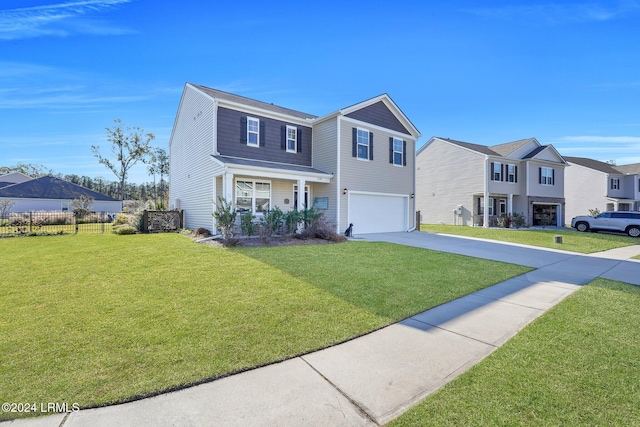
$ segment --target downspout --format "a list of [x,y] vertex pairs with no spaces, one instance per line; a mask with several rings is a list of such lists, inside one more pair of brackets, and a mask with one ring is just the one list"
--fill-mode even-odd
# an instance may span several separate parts
[[483,228],[488,228],[489,226],[489,181],[488,177],[489,169],[489,157],[485,155],[484,176],[484,201],[483,224]]
[[342,193],[341,188],[341,163],[340,165],[341,159],[340,160],[341,141],[340,135],[341,127],[341,117],[339,114],[337,117],[337,132],[336,139],[337,137],[336,170],[336,210],[337,208],[336,217],[336,233],[340,235],[341,226],[340,222],[341,210],[341,197]]

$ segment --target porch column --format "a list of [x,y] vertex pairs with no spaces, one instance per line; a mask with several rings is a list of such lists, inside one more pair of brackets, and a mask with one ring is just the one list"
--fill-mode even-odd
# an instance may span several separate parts
[[304,178],[300,178],[297,182],[298,192],[298,207],[297,205],[298,211],[304,209],[309,207],[304,206],[305,194],[305,182]]
[[489,228],[489,174],[493,172],[490,169],[490,162],[488,156],[485,157],[484,180],[484,190],[483,199],[484,203],[483,222],[483,228]]
[[513,214],[513,194],[509,194],[508,205],[508,214],[511,215]]
[[226,172],[223,176],[223,195],[222,195],[226,200],[228,202],[232,204],[234,204],[233,195],[233,180],[234,176],[233,173]]

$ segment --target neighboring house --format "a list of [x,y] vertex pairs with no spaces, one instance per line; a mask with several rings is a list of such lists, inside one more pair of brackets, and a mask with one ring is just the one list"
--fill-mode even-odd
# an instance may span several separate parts
[[[71,201],[83,195],[92,198],[94,201],[90,209],[97,212],[121,212],[122,203],[118,200],[70,182],[50,176],[44,176],[39,178],[24,180],[19,182],[0,187],[0,201],[8,200],[14,203],[11,211],[16,212],[41,211],[63,211],[72,210]],[[0,176],[0,182],[21,180],[20,177],[12,177],[10,173],[9,175]]]
[[6,187],[6,186],[25,182],[34,179],[24,174],[19,172],[15,172],[7,174],[3,175],[0,175],[0,188]]
[[528,225],[565,225],[564,171],[566,162],[553,146],[540,144],[534,137],[494,146],[487,146],[452,140],[445,138],[433,137],[416,154],[416,166],[417,208],[421,213],[422,223],[485,226],[495,226],[499,216],[513,213],[524,214]]
[[610,211],[640,211],[640,164],[617,166],[607,163],[587,158],[577,157],[564,157],[569,165],[565,173],[565,195],[567,202],[567,220],[577,216],[589,215],[589,210]]
[[220,196],[230,202],[239,210],[251,210],[259,216],[276,207],[286,211],[306,206],[317,208],[339,233],[343,232],[352,222],[354,234],[387,231],[409,231],[415,227],[415,146],[420,133],[390,98],[385,94],[320,117],[194,84],[186,83],[170,140],[170,207],[185,210],[185,227],[193,229],[201,227],[213,230],[215,226],[212,213]]

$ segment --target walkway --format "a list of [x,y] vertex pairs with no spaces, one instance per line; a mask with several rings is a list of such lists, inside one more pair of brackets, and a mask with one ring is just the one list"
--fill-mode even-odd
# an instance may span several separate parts
[[300,357],[179,391],[120,405],[5,423],[2,427],[153,426],[370,426],[381,425],[400,415],[410,407],[481,360],[531,322],[583,285],[599,276],[640,285],[640,262],[626,260],[640,253],[640,246],[587,255],[472,239],[415,232],[366,235],[367,240],[384,241],[531,266],[535,270],[435,308],[352,341]]

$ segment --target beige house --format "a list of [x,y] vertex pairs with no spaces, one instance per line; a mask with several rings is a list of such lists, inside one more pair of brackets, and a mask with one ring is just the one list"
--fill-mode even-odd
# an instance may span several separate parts
[[494,146],[487,146],[452,140],[447,138],[433,137],[416,152],[416,205],[421,214],[421,222],[429,224],[444,224],[478,226],[495,226],[499,216],[515,213],[523,214],[528,225],[539,226],[549,225],[562,226],[565,222],[564,176],[566,162],[553,146],[540,144],[534,137]]
[[415,228],[415,149],[420,133],[388,95],[384,94],[323,116],[317,116],[194,84],[187,83],[184,89],[170,141],[170,207],[185,210],[185,227],[215,229],[212,213],[220,196],[230,202],[240,211],[252,210],[258,216],[276,207],[284,211],[312,206],[324,213],[324,217],[341,233],[352,223],[354,234],[391,231],[408,231]]
[[640,211],[640,164],[618,166],[587,158],[577,157],[564,157],[569,165],[565,173],[565,195],[567,202],[567,220],[576,216],[589,215],[590,210],[609,211]]

